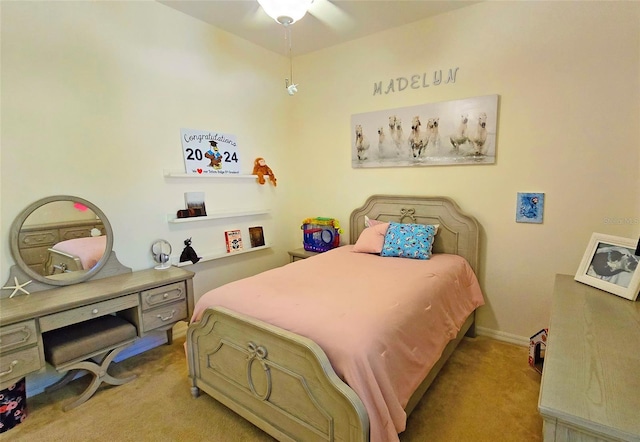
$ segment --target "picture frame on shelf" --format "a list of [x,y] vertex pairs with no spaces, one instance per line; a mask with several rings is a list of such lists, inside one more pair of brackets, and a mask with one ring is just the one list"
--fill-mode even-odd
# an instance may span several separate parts
[[207,216],[206,208],[205,203],[205,192],[184,192],[185,206],[185,211],[178,211],[178,217],[206,216]]
[[633,239],[598,233],[593,233],[584,254],[575,276],[575,280],[632,301],[637,299],[640,288],[640,271],[638,267],[639,256],[635,255],[637,241]]
[[243,245],[242,234],[241,230],[237,229],[225,231],[225,240],[227,253],[234,253],[239,252],[243,250]]
[[253,227],[249,227],[249,231],[250,243],[252,248],[257,247],[264,246],[265,242],[263,228],[262,226],[257,226]]

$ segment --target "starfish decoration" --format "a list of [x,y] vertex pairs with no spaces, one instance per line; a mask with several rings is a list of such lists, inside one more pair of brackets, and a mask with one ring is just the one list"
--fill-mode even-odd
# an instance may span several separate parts
[[20,284],[17,277],[14,277],[14,281],[15,285],[13,286],[6,286],[1,288],[4,289],[13,289],[13,293],[8,298],[12,298],[20,291],[27,295],[30,294],[24,287],[25,286],[32,282],[32,280],[27,281],[24,283]]

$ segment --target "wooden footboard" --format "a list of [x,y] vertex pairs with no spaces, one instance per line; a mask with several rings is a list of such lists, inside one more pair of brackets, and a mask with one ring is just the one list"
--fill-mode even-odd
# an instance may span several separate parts
[[187,348],[189,363],[189,375],[192,381],[192,393],[195,397],[202,390],[280,441],[367,441],[369,437],[369,422],[366,410],[361,400],[334,372],[324,351],[313,341],[244,315],[222,308],[207,310],[199,322],[190,325],[187,334]]
[[76,256],[50,248],[48,250],[49,256],[45,264],[45,275],[50,275],[83,270],[83,267],[80,258]]
[[[200,322],[190,325],[187,334],[187,344],[189,375],[192,381],[192,394],[196,398],[202,390],[280,441],[345,441],[356,442],[369,440],[369,420],[365,407],[355,392],[337,376],[323,350],[311,340],[247,316],[219,307],[205,312]],[[409,416],[464,336],[474,336],[474,313],[465,322],[457,336],[445,348],[442,355],[404,408]]]

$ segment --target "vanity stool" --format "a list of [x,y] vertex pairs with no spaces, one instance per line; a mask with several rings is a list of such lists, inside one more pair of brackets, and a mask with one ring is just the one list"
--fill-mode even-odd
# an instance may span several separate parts
[[[106,315],[43,333],[44,350],[45,358],[58,372],[67,372],[60,380],[45,389],[45,392],[54,391],[69,383],[79,371],[86,370],[93,376],[93,380],[81,395],[74,401],[63,407],[65,412],[82,404],[92,396],[102,382],[114,385],[121,385],[134,379],[136,375],[125,378],[115,378],[107,373],[110,364],[119,353],[135,341],[137,334],[136,327],[126,320],[118,316]],[[95,356],[98,360],[97,364],[92,360]]]

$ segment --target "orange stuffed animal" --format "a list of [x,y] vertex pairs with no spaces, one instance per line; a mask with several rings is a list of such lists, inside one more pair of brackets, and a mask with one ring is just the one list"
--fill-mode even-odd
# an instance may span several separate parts
[[257,175],[257,179],[258,183],[263,184],[266,182],[264,176],[268,176],[271,183],[275,186],[277,186],[276,182],[276,178],[271,169],[267,166],[265,160],[261,157],[257,157],[254,162],[254,166],[252,174]]

